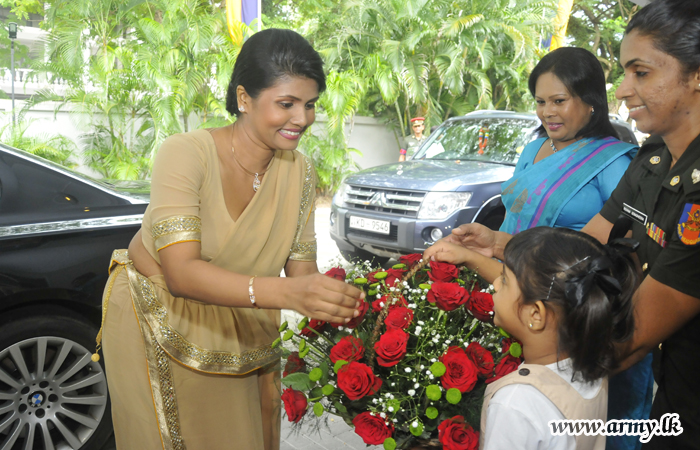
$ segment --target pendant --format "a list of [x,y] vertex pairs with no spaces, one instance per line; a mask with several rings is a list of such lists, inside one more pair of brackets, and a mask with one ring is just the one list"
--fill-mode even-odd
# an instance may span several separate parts
[[255,192],[257,192],[261,185],[261,182],[258,177],[258,173],[255,173],[254,175],[253,188]]

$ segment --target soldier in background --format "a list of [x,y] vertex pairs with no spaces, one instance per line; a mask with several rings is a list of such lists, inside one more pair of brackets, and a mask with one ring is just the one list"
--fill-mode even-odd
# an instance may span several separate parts
[[423,133],[425,126],[425,119],[422,117],[415,117],[410,120],[413,134],[405,139],[405,145],[400,151],[399,162],[402,162],[411,157],[420,146],[427,138]]

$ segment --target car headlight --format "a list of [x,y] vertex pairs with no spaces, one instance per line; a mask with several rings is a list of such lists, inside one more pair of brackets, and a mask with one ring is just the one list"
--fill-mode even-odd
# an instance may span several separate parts
[[345,183],[341,183],[340,187],[336,193],[333,198],[333,204],[336,206],[341,207],[345,206],[346,192],[349,186]]
[[424,198],[418,213],[418,219],[441,220],[446,218],[456,211],[465,207],[472,196],[472,192],[429,192]]

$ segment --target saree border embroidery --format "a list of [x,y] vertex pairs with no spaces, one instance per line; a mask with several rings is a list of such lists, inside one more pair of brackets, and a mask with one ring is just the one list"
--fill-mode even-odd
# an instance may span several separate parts
[[220,374],[243,374],[253,371],[260,367],[279,360],[281,353],[279,349],[273,349],[268,345],[246,351],[240,354],[206,349],[190,342],[169,325],[167,309],[157,299],[152,282],[137,271],[131,266],[127,266],[135,304],[141,310],[153,333],[156,341],[173,359],[191,368],[202,372]]
[[[157,342],[149,325],[141,310],[136,303],[136,291],[133,281],[136,272],[126,250],[118,250],[113,253],[112,264],[116,263],[125,268],[129,279],[129,289],[131,293],[133,306],[144,342],[145,355],[147,360],[148,374],[155,411],[162,443],[164,450],[187,450],[181,433],[179,413],[169,357]],[[118,271],[111,276],[116,277]]]
[[310,242],[294,243],[294,244],[291,250],[290,259],[300,261],[316,261],[317,245],[317,241],[312,241]]
[[162,220],[154,224],[151,231],[157,251],[176,243],[185,242],[193,242],[191,241],[201,242],[201,219],[196,216],[175,216]]
[[313,166],[308,158],[304,158],[305,166],[304,183],[302,191],[298,221],[293,244],[290,253],[289,259],[301,261],[316,261],[317,244],[316,241],[306,242],[300,242],[303,233],[310,216],[313,204],[314,183]]

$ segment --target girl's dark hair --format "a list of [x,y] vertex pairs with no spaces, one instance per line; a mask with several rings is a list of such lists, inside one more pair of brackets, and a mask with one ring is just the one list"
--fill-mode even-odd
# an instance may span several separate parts
[[[536,94],[536,84],[539,77],[546,73],[552,73],[561,81],[572,96],[579,97],[584,103],[593,107],[594,111],[589,122],[576,134],[576,138],[604,138],[610,136],[619,138],[618,134],[610,122],[607,98],[605,76],[601,65],[597,58],[589,51],[581,48],[569,47],[561,47],[543,57],[531,72],[528,82],[528,88],[534,98]],[[537,131],[540,137],[547,135],[543,124]]]
[[655,47],[659,50],[672,56],[679,61],[687,75],[700,69],[700,2],[696,0],[655,0],[635,14],[627,26],[624,34],[628,34],[635,30],[642,35],[651,37]]
[[254,34],[244,43],[236,60],[227,92],[226,109],[232,115],[239,115],[236,90],[239,85],[243,86],[248,94],[253,98],[257,98],[262,90],[272,87],[280,78],[293,76],[309,78],[317,82],[320,94],[326,89],[325,75],[323,71],[323,62],[320,56],[304,38],[294,31],[283,29],[267,29]]
[[[583,379],[588,382],[609,374],[617,365],[615,358],[614,343],[623,342],[631,337],[633,330],[632,296],[637,284],[638,276],[631,259],[606,246],[587,234],[563,228],[535,227],[515,235],[505,248],[505,265],[514,273],[522,293],[521,304],[532,304],[540,300],[553,310],[558,322],[558,352],[565,352],[571,359],[575,374],[580,373]],[[612,277],[620,286],[619,292],[609,287],[605,277]],[[571,298],[578,289],[580,303]]]

